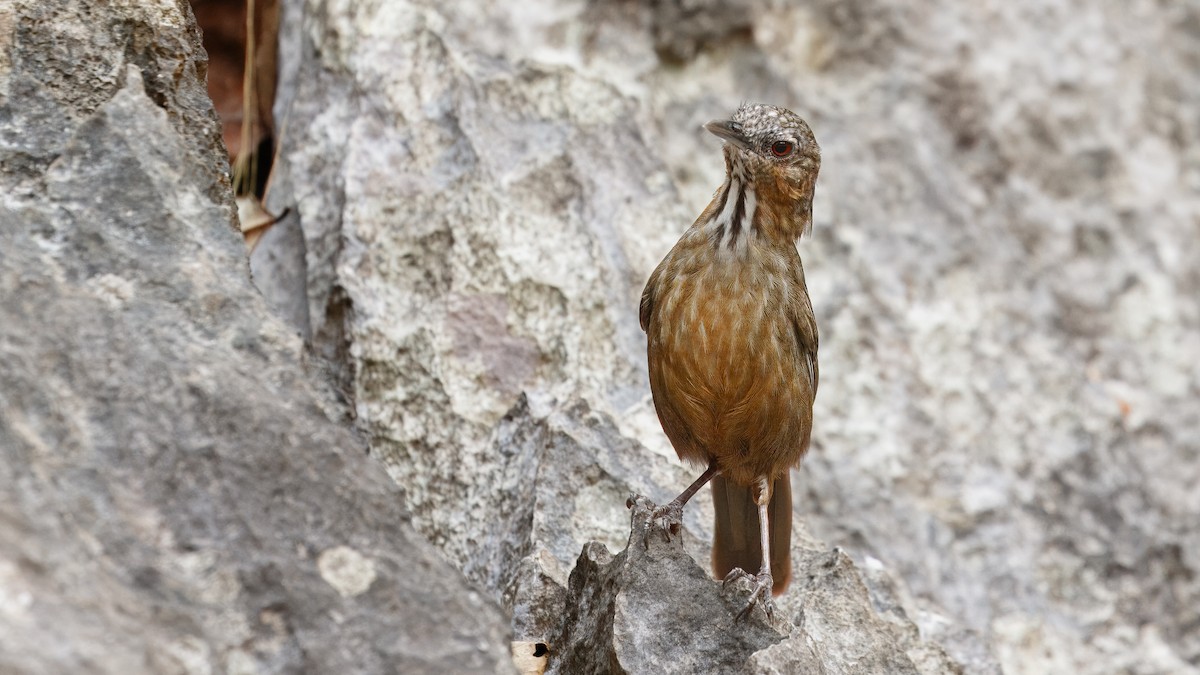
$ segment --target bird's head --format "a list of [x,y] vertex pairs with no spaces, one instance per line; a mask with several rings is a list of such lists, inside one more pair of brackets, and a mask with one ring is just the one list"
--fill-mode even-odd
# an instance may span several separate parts
[[729,120],[708,122],[704,128],[723,140],[727,169],[730,174],[739,173],[741,179],[753,184],[760,206],[770,210],[775,217],[798,223],[801,231],[811,228],[812,196],[821,160],[820,149],[808,124],[796,114],[784,108],[761,104],[742,105]]

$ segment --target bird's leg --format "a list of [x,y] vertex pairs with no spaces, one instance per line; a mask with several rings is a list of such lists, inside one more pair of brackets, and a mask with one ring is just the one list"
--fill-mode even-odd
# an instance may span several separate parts
[[[762,560],[758,574],[753,576],[755,584],[746,606],[738,615],[738,619],[745,619],[761,599],[763,608],[769,619],[773,615],[774,605],[771,596],[773,581],[771,570],[769,518],[768,513],[772,489],[771,480],[766,476],[759,476],[758,481],[758,488],[755,500],[759,514],[761,555]],[[723,579],[725,585],[739,578],[752,576],[748,572],[739,568],[735,568]]]
[[662,506],[655,508],[651,513],[646,533],[647,538],[651,527],[661,528],[668,542],[673,534],[677,534],[681,525],[683,507],[698,491],[714,477],[721,472],[714,460],[709,466],[698,478],[673,500]]

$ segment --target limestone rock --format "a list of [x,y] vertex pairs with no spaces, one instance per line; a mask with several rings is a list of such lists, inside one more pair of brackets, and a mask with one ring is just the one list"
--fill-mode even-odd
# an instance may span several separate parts
[[309,365],[301,341],[273,316],[250,282],[243,243],[234,227],[225,155],[203,84],[204,57],[187,3],[37,1],[8,2],[0,12],[0,488],[0,666],[5,673],[417,672],[453,667],[456,672],[510,672],[507,621],[491,599],[471,588],[445,559],[412,529],[398,489],[365,454],[363,440],[337,421],[338,406]]
[[[896,0],[749,1],[737,28],[713,40],[682,25],[681,61],[662,61],[661,6],[618,2],[343,2],[309,2],[299,23],[300,61],[291,88],[277,199],[296,206],[306,237],[309,311],[317,347],[337,360],[371,445],[405,489],[418,528],[514,610],[522,630],[540,631],[585,541],[614,539],[626,489],[665,499],[690,481],[691,472],[675,465],[648,401],[636,299],[647,274],[720,183],[721,155],[699,126],[750,99],[786,105],[809,120],[824,150],[813,238],[800,243],[823,341],[813,449],[796,476],[797,517],[824,541],[844,548],[914,667],[975,672],[1195,672],[1200,663],[1200,492],[1200,415],[1200,311],[1193,300],[1200,291],[1200,133],[1196,3],[909,3]],[[707,508],[701,498],[685,525],[702,561]],[[582,474],[571,452],[604,457],[608,469]],[[900,615],[917,626],[926,647],[914,646]],[[510,416],[524,395],[529,412]]]
[[549,637],[551,673],[632,673],[651,672],[674,673],[740,673],[752,654],[782,640],[785,635],[771,626],[760,608],[741,621],[735,619],[744,607],[746,594],[738,595],[734,584],[724,594],[686,552],[677,537],[668,542],[659,530],[646,531],[652,503],[641,497],[631,498],[632,524],[626,548],[614,557],[601,543],[587,543],[572,573],[560,632]]
[[891,615],[880,616],[878,598],[874,597],[849,558],[841,549],[827,550],[801,530],[793,545],[794,581],[789,592],[776,600],[776,609],[770,618],[759,607],[740,619],[752,582],[744,578],[724,587],[697,564],[678,536],[666,540],[661,530],[646,528],[652,503],[640,496],[630,499],[632,527],[625,548],[615,556],[597,542],[586,544],[572,572],[560,624],[549,636],[551,673],[649,672],[676,673],[793,673],[816,672],[851,675],[858,673],[959,673],[963,670],[939,645],[920,639],[917,628],[895,604]]

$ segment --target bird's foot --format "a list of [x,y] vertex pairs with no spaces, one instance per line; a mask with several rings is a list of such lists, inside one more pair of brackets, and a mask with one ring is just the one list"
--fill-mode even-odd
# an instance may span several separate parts
[[651,531],[661,532],[665,540],[669,542],[673,536],[679,533],[682,522],[682,504],[674,500],[662,506],[657,506],[645,498],[638,496],[631,496],[627,503],[627,508],[636,509],[645,509],[649,511],[642,544],[648,548]]
[[771,594],[773,586],[773,578],[769,569],[760,571],[756,576],[739,568],[734,568],[726,576],[723,581],[723,588],[736,581],[743,578],[749,578],[753,580],[754,585],[745,607],[736,615],[736,620],[742,620],[747,618],[756,605],[760,604],[768,620],[773,619],[774,605]]
[[665,505],[655,508],[651,513],[647,529],[647,534],[652,529],[661,530],[666,540],[670,541],[672,537],[678,534],[681,528],[682,522],[683,508],[681,504],[673,500]]

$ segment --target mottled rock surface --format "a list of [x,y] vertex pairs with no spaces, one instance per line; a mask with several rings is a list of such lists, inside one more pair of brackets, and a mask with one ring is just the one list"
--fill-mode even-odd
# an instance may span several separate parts
[[410,525],[401,492],[366,455],[363,440],[337,419],[342,411],[308,364],[301,340],[274,317],[250,282],[244,244],[237,233],[220,130],[204,91],[204,57],[187,3],[9,1],[0,10],[0,495],[0,673],[220,673],[367,672],[508,672],[508,621],[485,594],[475,591]]
[[[1200,662],[1200,305],[1200,6],[1196,2],[910,3],[899,0],[822,0],[802,4],[749,0],[741,16],[713,24],[711,2],[334,2],[307,2],[293,53],[300,54],[281,157],[280,200],[298,208],[306,238],[309,306],[315,344],[338,362],[373,450],[405,487],[417,527],[514,610],[519,631],[545,631],[545,616],[585,540],[623,546],[627,488],[667,499],[695,474],[674,464],[649,403],[636,299],[648,272],[720,182],[721,155],[699,126],[747,100],[785,104],[809,120],[824,150],[813,238],[801,244],[823,342],[813,450],[796,477],[797,518],[854,560],[881,617],[906,617],[969,672],[1188,673]],[[708,520],[702,498],[686,519],[685,543],[703,561]],[[954,667],[919,649],[905,651],[926,673]],[[530,440],[565,434],[575,442],[510,446],[514,427]],[[509,413],[524,394],[530,411],[518,425]],[[576,470],[599,456],[603,469]]]
[[649,516],[654,504],[640,497],[630,500],[633,524],[626,548],[615,556],[597,541],[586,545],[571,575],[561,631],[547,637],[554,650],[552,673],[633,673],[652,672],[675,673],[741,673],[746,662],[756,652],[781,641],[787,633],[772,626],[761,608],[743,620],[735,619],[744,606],[747,582],[737,586],[732,583],[725,593],[685,551],[677,537],[667,541],[661,529],[648,528]]
[[677,538],[666,539],[662,530],[646,527],[654,504],[642,497],[631,498],[632,524],[627,547],[615,556],[599,543],[587,543],[571,575],[561,628],[547,638],[554,649],[551,673],[820,673],[835,674],[876,673],[911,674],[960,672],[957,665],[936,645],[920,641],[915,625],[905,620],[890,620],[877,614],[865,585],[848,557],[840,550],[829,551],[803,532],[793,547],[795,582],[790,593],[777,601],[770,617],[759,607],[740,618],[753,583],[747,577],[723,586],[712,582]]

